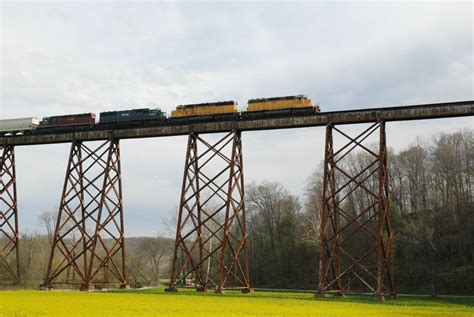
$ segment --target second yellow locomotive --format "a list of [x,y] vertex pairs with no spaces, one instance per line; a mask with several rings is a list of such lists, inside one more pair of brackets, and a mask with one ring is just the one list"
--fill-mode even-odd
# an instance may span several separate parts
[[270,98],[266,98],[250,99],[248,102],[247,112],[266,111],[283,110],[288,109],[311,108],[315,107],[314,102],[305,95],[295,95],[297,96],[274,97]]

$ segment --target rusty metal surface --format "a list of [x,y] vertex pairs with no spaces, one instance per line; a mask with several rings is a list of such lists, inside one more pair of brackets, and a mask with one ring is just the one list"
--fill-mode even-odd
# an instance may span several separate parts
[[206,291],[210,287],[214,287],[217,292],[222,292],[226,287],[239,288],[250,290],[248,267],[248,260],[245,247],[247,239],[245,213],[241,136],[240,132],[230,132],[216,142],[207,141],[197,134],[190,134],[188,142],[177,227],[170,282],[168,291],[176,290],[177,284],[192,285],[199,291]]
[[85,141],[104,140],[112,138],[123,139],[157,137],[181,135],[187,135],[191,133],[205,133],[228,132],[235,130],[244,131],[294,128],[318,126],[325,126],[330,123],[336,124],[364,123],[381,121],[396,121],[429,119],[455,117],[474,116],[474,101],[465,101],[437,104],[382,108],[376,108],[322,113],[304,116],[270,117],[263,117],[259,119],[239,119],[224,121],[215,121],[198,123],[168,124],[160,124],[156,126],[144,127],[139,124],[135,127],[124,129],[98,130],[70,133],[63,133],[43,135],[31,135],[0,137],[0,145],[23,145],[57,143],[64,143],[79,140]]
[[[394,288],[392,252],[392,233],[389,221],[387,152],[385,126],[385,122],[381,121],[375,123],[354,138],[332,125],[327,125],[324,170],[322,209],[320,229],[320,252],[318,298],[327,293],[342,295],[352,291],[364,292],[369,291],[373,293],[375,300],[382,300],[387,293],[391,298],[395,297]],[[374,149],[367,140],[371,136],[376,136],[378,131],[378,149]],[[346,140],[340,148],[335,146],[334,138],[336,134]],[[355,165],[351,155],[358,155],[364,162],[363,166]],[[354,203],[362,198],[361,204]]]
[[93,289],[96,284],[115,284],[124,287],[128,286],[125,269],[125,256],[120,157],[119,140],[104,141],[96,147],[79,142],[72,143],[67,171],[59,208],[46,276],[42,288],[49,289],[55,284],[77,284],[84,290]]
[[20,279],[19,246],[18,215],[16,181],[15,156],[15,151],[13,146],[8,146],[4,147],[0,147],[0,235],[0,281],[17,284]]

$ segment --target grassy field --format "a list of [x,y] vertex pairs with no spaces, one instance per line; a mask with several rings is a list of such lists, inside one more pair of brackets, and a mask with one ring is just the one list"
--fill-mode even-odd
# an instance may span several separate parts
[[131,291],[99,292],[88,293],[72,291],[0,291],[0,316],[185,316],[474,316],[474,299],[427,299],[401,298],[395,301],[387,301],[383,303],[373,303],[369,297],[357,296],[348,296],[344,298],[329,297],[323,300],[315,300],[313,294],[257,292],[250,294],[242,294],[238,292],[229,291],[222,295],[212,293],[204,294],[189,290],[181,290],[177,293],[166,293],[161,289],[147,289],[149,290]]

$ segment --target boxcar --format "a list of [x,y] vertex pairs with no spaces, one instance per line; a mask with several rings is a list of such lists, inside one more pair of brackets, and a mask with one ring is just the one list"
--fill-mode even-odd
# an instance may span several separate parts
[[91,125],[95,124],[96,115],[93,113],[83,113],[85,114],[80,114],[66,115],[46,117],[42,120],[39,127],[42,128],[58,126],[62,126],[85,125]]
[[137,109],[119,111],[100,112],[100,123],[115,123],[140,121],[159,120],[164,120],[166,117],[166,113],[162,111],[158,108],[154,109],[145,108]]
[[0,120],[0,132],[4,133],[7,132],[21,132],[35,129],[39,124],[40,123],[39,119],[38,119],[34,117],[26,117],[28,118],[24,118],[6,119]]
[[187,117],[196,116],[212,116],[226,114],[233,114],[238,112],[238,106],[237,102],[233,101],[223,101],[221,102],[207,103],[180,105],[171,113],[171,118]]

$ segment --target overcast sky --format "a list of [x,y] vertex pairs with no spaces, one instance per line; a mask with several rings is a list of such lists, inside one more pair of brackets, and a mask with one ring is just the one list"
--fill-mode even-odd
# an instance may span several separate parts
[[[236,99],[243,110],[249,98],[287,95],[304,93],[319,103],[323,111],[466,100],[473,100],[473,3],[388,3],[260,2],[224,3],[200,2],[135,3],[117,2],[31,3],[1,1],[1,118],[43,116],[145,107],[160,107],[169,113],[178,104]],[[186,137],[163,138],[121,141],[126,231],[127,236],[159,234],[165,232],[161,220],[175,210],[179,201],[186,143]],[[295,196],[303,193],[307,177],[323,158],[324,128],[243,133],[245,181],[279,180]],[[70,145],[17,147],[17,171],[21,232],[41,231],[37,215],[43,211],[58,209]],[[396,123],[388,124],[388,144],[396,150],[406,148],[419,136],[429,137],[440,132],[451,132],[474,127],[473,118],[465,118]]]

